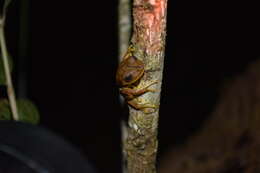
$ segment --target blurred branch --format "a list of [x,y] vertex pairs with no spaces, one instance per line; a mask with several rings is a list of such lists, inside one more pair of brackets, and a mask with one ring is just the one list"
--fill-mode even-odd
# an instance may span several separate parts
[[12,0],[5,0],[3,7],[2,14],[1,13],[1,18],[2,22],[0,23],[5,23],[6,16],[9,4],[10,4]]
[[185,145],[171,147],[170,150],[166,151],[160,162],[160,173],[230,173],[234,172],[253,173],[260,173],[260,164],[259,160],[260,152],[260,135],[259,137],[260,128],[260,58],[258,60],[249,65],[245,71],[237,76],[224,81],[218,93],[219,96],[215,106],[212,112],[203,123],[199,130],[185,141]]
[[[119,52],[118,61],[120,62],[122,58],[128,47],[130,38],[131,22],[131,17],[130,0],[119,0],[118,9],[118,38]],[[126,162],[126,158],[125,145],[124,141],[126,141],[127,135],[127,126],[123,119],[121,121],[120,127],[121,125],[121,131],[122,151],[122,171],[123,173],[127,173],[127,169],[125,164]],[[122,106],[124,103],[123,98],[120,94],[119,99]]]
[[5,40],[5,35],[4,31],[6,15],[8,7],[11,2],[11,0],[6,0],[3,7],[3,11],[2,15],[0,19],[0,42],[1,50],[3,61],[5,74],[6,78],[7,92],[9,100],[12,113],[14,121],[19,119],[18,114],[16,101],[14,89],[12,83],[11,73],[10,71],[8,59],[8,53]]
[[130,0],[119,0],[118,13],[119,17],[118,15],[119,24],[118,22],[118,28],[119,34],[118,32],[119,42],[119,59],[123,56],[126,51],[128,47],[130,38],[131,22],[131,13],[130,4]]

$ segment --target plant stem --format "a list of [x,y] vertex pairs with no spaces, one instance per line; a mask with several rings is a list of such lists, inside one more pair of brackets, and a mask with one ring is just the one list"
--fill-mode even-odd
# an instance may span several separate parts
[[1,50],[3,61],[4,68],[6,80],[7,90],[7,92],[9,100],[12,113],[13,117],[13,119],[17,121],[19,119],[16,102],[15,94],[14,89],[12,83],[11,73],[10,71],[8,59],[8,55],[6,46],[4,30],[4,20],[0,19],[0,42]]
[[[118,62],[120,62],[127,49],[129,45],[131,25],[131,17],[130,0],[119,0],[118,9],[118,46],[119,50],[118,57]],[[126,156],[125,143],[127,136],[127,127],[126,123],[122,118],[121,122],[120,127],[121,125],[121,134],[122,154],[122,173],[127,173],[126,160]],[[120,94],[119,99],[119,100],[122,106],[122,108],[125,103],[123,98]]]
[[121,57],[122,58],[125,53],[126,52],[129,45],[130,36],[131,24],[131,13],[130,4],[130,0],[119,0],[118,11],[118,21],[119,19],[118,26],[118,33],[119,41],[118,39],[119,49],[119,61]]

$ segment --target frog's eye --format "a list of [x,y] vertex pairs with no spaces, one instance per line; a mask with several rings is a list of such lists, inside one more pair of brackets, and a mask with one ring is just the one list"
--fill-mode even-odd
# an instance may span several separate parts
[[126,76],[125,75],[124,80],[126,82],[130,82],[133,78],[132,74],[130,74]]

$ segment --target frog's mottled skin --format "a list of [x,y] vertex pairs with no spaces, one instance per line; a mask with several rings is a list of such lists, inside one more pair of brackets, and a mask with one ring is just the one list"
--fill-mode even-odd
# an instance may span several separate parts
[[148,104],[140,104],[135,100],[133,99],[147,92],[154,92],[154,90],[150,89],[148,89],[149,87],[158,82],[153,82],[151,83],[147,86],[142,88],[138,88],[138,85],[140,80],[143,76],[145,71],[144,64],[143,62],[133,55],[134,49],[132,45],[130,45],[127,52],[122,61],[119,65],[117,70],[116,77],[116,81],[120,88],[120,92],[125,98],[128,104],[138,110],[146,108],[155,108],[156,106]]
[[144,72],[144,65],[142,61],[138,60],[135,56],[131,55],[127,55],[119,65],[116,77],[116,80],[119,86],[123,87],[125,86],[129,86],[135,83],[136,82],[143,76]]

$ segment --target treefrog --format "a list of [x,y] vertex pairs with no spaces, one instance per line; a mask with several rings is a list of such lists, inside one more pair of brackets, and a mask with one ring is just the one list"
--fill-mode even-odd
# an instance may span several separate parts
[[147,92],[155,92],[155,90],[151,89],[149,89],[150,86],[158,82],[156,81],[152,82],[146,86],[144,87],[138,87],[140,80],[143,76],[145,72],[144,63],[135,56],[133,54],[134,50],[135,50],[133,45],[130,45],[127,51],[119,65],[117,70],[116,77],[116,81],[120,88],[120,92],[124,97],[126,101],[129,105],[137,110],[142,110],[146,108],[156,108],[156,106],[154,105],[137,103],[139,102],[135,98]]

